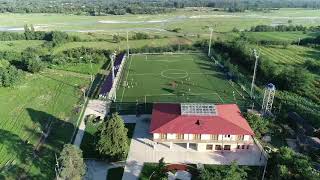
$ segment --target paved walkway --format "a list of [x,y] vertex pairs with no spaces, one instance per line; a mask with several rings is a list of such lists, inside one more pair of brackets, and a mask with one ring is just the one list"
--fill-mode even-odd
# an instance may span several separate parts
[[197,163],[206,164],[229,164],[235,160],[241,165],[264,165],[264,159],[260,160],[261,152],[257,146],[255,146],[248,151],[244,152],[223,152],[225,153],[217,152],[198,152],[192,149],[188,150],[184,147],[174,144],[172,149],[170,149],[165,145],[160,144],[156,146],[156,149],[153,149],[153,141],[151,140],[151,136],[148,132],[149,126],[149,122],[145,121],[137,120],[134,133],[125,167],[124,174],[122,180],[136,180],[139,176],[143,166],[143,162],[157,162],[163,157],[165,157],[165,162],[170,163],[178,163],[199,164]]
[[104,118],[106,113],[107,113],[106,102],[107,101],[95,100],[89,100],[88,104],[83,115],[74,141],[73,144],[79,147],[80,147],[83,137],[85,129],[85,117],[88,115],[94,115],[98,117],[99,116],[102,118],[100,119]]

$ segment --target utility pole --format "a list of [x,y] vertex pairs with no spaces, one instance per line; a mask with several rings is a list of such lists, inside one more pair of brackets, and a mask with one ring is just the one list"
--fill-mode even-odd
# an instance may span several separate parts
[[129,47],[128,40],[129,42],[128,36],[129,38],[128,34],[128,30],[126,33],[127,37],[127,56],[129,56]]
[[252,82],[251,87],[250,96],[252,100],[254,97],[253,92],[254,94],[254,89],[256,74],[256,72],[258,61],[259,56],[258,55],[256,49],[252,50],[254,51],[255,61],[254,70]]
[[209,58],[211,54],[211,49],[212,37],[213,29],[211,28],[209,28],[210,32],[210,38],[209,43],[208,54]]

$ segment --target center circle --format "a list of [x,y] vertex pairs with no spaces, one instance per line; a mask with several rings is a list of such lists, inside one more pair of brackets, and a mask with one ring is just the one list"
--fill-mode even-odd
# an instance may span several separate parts
[[165,70],[161,72],[161,76],[166,78],[173,79],[180,79],[188,77],[189,73],[184,70],[178,69],[167,69],[169,70]]

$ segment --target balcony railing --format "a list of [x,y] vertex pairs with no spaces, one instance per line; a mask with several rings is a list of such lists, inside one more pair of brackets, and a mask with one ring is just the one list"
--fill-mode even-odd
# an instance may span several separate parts
[[197,140],[193,139],[189,140],[181,139],[153,139],[154,142],[165,142],[182,143],[253,143],[253,140],[252,139],[246,140],[226,140],[228,139],[220,140],[201,140],[195,139]]

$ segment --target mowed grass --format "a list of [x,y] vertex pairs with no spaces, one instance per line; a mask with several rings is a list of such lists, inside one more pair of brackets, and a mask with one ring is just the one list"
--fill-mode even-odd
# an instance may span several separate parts
[[240,103],[244,100],[239,93],[241,93],[230,84],[223,73],[219,70],[217,66],[203,54],[186,54],[182,55],[134,55],[129,58],[126,63],[126,67],[122,76],[122,81],[117,92],[117,101],[122,102],[189,102],[200,102],[223,103]]
[[303,64],[306,60],[314,60],[319,61],[320,59],[320,50],[314,48],[310,48],[301,46],[292,45],[285,48],[281,46],[259,46],[258,48],[260,51],[262,56],[266,58],[267,59],[271,60],[280,65],[299,65]]
[[62,70],[67,71],[74,72],[78,73],[91,75],[92,73],[93,75],[95,74],[100,70],[103,65],[104,62],[98,64],[94,63],[93,62],[91,67],[90,63],[68,63],[61,65],[51,65],[51,68],[54,69]]
[[[28,74],[26,78],[20,84],[13,88],[0,88],[0,168],[3,175],[12,173],[16,178],[23,175],[17,172],[26,172],[28,179],[54,179],[55,152],[58,155],[64,143],[69,143],[75,127],[75,123],[78,117],[82,95],[81,88],[89,85],[89,77],[68,72],[48,69],[39,74]],[[47,132],[50,122],[52,122],[50,133],[44,144],[40,147],[39,151],[33,151],[38,144],[42,132]]]

